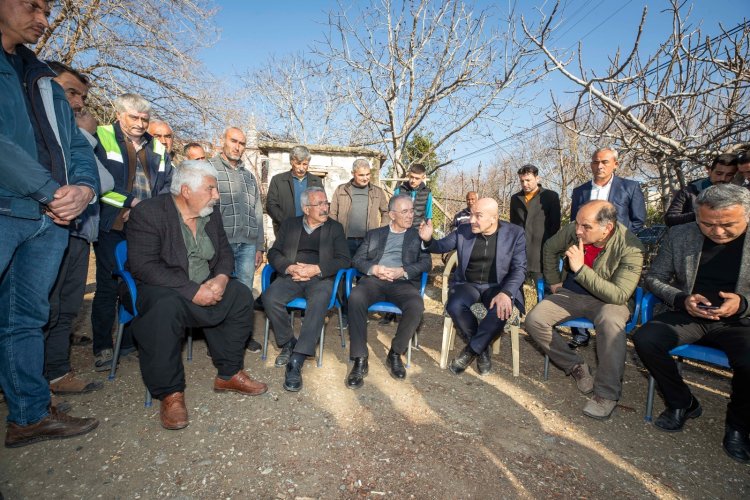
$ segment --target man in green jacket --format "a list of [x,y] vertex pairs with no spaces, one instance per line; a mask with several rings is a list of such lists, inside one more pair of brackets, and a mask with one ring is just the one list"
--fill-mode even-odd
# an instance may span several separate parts
[[[637,287],[643,263],[644,248],[635,235],[622,224],[617,222],[617,210],[609,201],[595,200],[587,203],[579,210],[575,221],[562,229],[545,243],[543,253],[545,278],[553,293],[540,302],[526,317],[525,328],[554,363],[575,379],[578,388],[583,394],[594,393],[583,409],[584,415],[604,420],[610,416],[621,395],[626,349],[625,326],[630,316],[628,302]],[[597,334],[597,354],[599,366],[594,378],[584,359],[563,340],[553,327],[557,323],[576,317],[585,317],[593,321]],[[563,271],[559,265],[560,259],[564,259]]]

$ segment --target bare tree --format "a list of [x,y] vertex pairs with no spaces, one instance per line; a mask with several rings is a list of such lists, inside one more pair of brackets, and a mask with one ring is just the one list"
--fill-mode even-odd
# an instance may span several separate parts
[[[605,75],[600,76],[585,68],[579,45],[577,72],[570,68],[574,57],[550,47],[548,29],[536,34],[521,20],[526,37],[546,55],[549,70],[559,72],[578,87],[577,100],[572,110],[555,100],[552,119],[576,134],[594,140],[615,144],[638,160],[656,168],[662,199],[666,202],[674,183],[684,184],[685,170],[707,162],[712,156],[747,145],[750,137],[750,22],[728,30],[720,26],[720,34],[712,38],[704,37],[701,31],[688,23],[689,14],[680,0],[669,0],[673,18],[672,32],[652,55],[644,55],[639,47],[648,10],[644,8],[636,39],[630,51],[623,56],[619,51],[610,59],[610,65]],[[545,21],[547,26],[553,26],[559,3]]]
[[473,137],[490,134],[490,127],[498,125],[501,114],[511,104],[519,87],[535,80],[540,74],[534,66],[529,42],[516,40],[512,11],[502,33],[490,28],[494,21],[487,10],[477,12],[460,0],[431,1],[427,0],[398,1],[372,0],[369,5],[352,16],[342,4],[339,12],[328,15],[330,31],[323,46],[317,52],[335,73],[347,100],[368,127],[372,144],[382,144],[398,175],[403,175],[408,166],[404,164],[404,147],[414,133],[420,130],[433,133],[433,151],[456,141],[462,132],[471,133]]
[[94,85],[91,96],[92,108],[100,113],[110,111],[109,101],[123,92],[140,93],[154,105],[156,114],[172,123],[174,128],[193,133],[202,128],[213,129],[214,123],[233,104],[216,89],[221,86],[212,79],[195,56],[200,48],[210,45],[218,38],[218,33],[211,20],[215,12],[212,0],[171,0],[167,2],[156,0],[61,0],[55,5],[50,21],[50,27],[40,40],[35,49],[42,58],[57,60],[70,65],[90,76]]

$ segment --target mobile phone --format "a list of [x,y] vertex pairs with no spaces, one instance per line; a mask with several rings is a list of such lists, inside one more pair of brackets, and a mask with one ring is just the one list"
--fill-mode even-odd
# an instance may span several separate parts
[[699,309],[708,310],[714,310],[719,309],[720,306],[710,306],[703,303],[698,303],[697,306]]

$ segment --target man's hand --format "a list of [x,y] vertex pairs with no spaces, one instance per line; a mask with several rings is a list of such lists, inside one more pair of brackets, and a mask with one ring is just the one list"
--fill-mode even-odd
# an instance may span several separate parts
[[132,210],[128,209],[125,209],[122,213],[122,218],[123,222],[127,222],[129,219],[130,211]]
[[316,276],[320,275],[321,271],[318,265],[301,263],[299,262],[287,268],[287,274],[290,274],[294,281],[308,281],[312,278]]
[[742,302],[740,296],[734,293],[721,291],[723,292],[719,292],[719,296],[725,300],[718,309],[711,311],[713,314],[720,318],[725,318],[737,314],[741,303]]
[[214,305],[219,302],[216,298],[215,292],[211,289],[210,285],[204,282],[200,287],[198,291],[193,298],[192,302],[200,306],[210,306]]
[[263,262],[263,252],[261,251],[256,251],[255,258],[255,265],[256,271],[260,266]]
[[431,241],[433,233],[433,228],[431,220],[427,220],[426,222],[422,222],[419,227],[419,235],[422,240],[426,242]]
[[95,195],[93,189],[87,186],[73,185],[64,185],[57,189],[54,194],[54,198],[47,207],[52,214],[58,219],[69,222],[73,220],[84,211]]
[[491,310],[493,306],[496,306],[497,315],[498,319],[506,320],[510,317],[512,310],[513,305],[509,296],[503,292],[499,292],[491,301],[489,309]]
[[583,267],[584,263],[584,244],[580,238],[577,245],[573,245],[566,251],[565,255],[568,260],[569,267],[575,274]]
[[557,283],[549,286],[550,289],[553,294],[557,293],[562,287],[563,284],[561,283]]
[[716,313],[722,308],[714,309],[707,309],[697,306],[714,306],[707,298],[700,294],[692,294],[687,297],[684,302],[686,312],[690,315],[698,318],[715,320],[719,320],[721,318]]
[[223,274],[221,274],[204,282],[214,294],[214,296],[217,302],[221,301],[227,285],[229,281],[229,277]]

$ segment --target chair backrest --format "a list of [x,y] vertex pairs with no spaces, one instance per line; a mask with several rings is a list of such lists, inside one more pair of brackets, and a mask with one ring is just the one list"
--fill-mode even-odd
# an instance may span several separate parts
[[127,241],[125,240],[117,244],[115,248],[115,253],[116,269],[120,271],[124,271],[127,261]]
[[447,304],[448,297],[450,289],[450,276],[453,272],[457,264],[457,252],[454,252],[450,257],[446,263],[442,275],[442,303]]
[[130,308],[126,307],[122,300],[122,296],[119,306],[119,322],[125,323],[133,319],[137,314],[136,301],[137,303],[137,291],[135,282],[129,271],[125,268],[128,260],[127,253],[127,241],[124,240],[118,243],[115,248],[115,268],[113,275],[121,279],[127,288],[130,301]]

